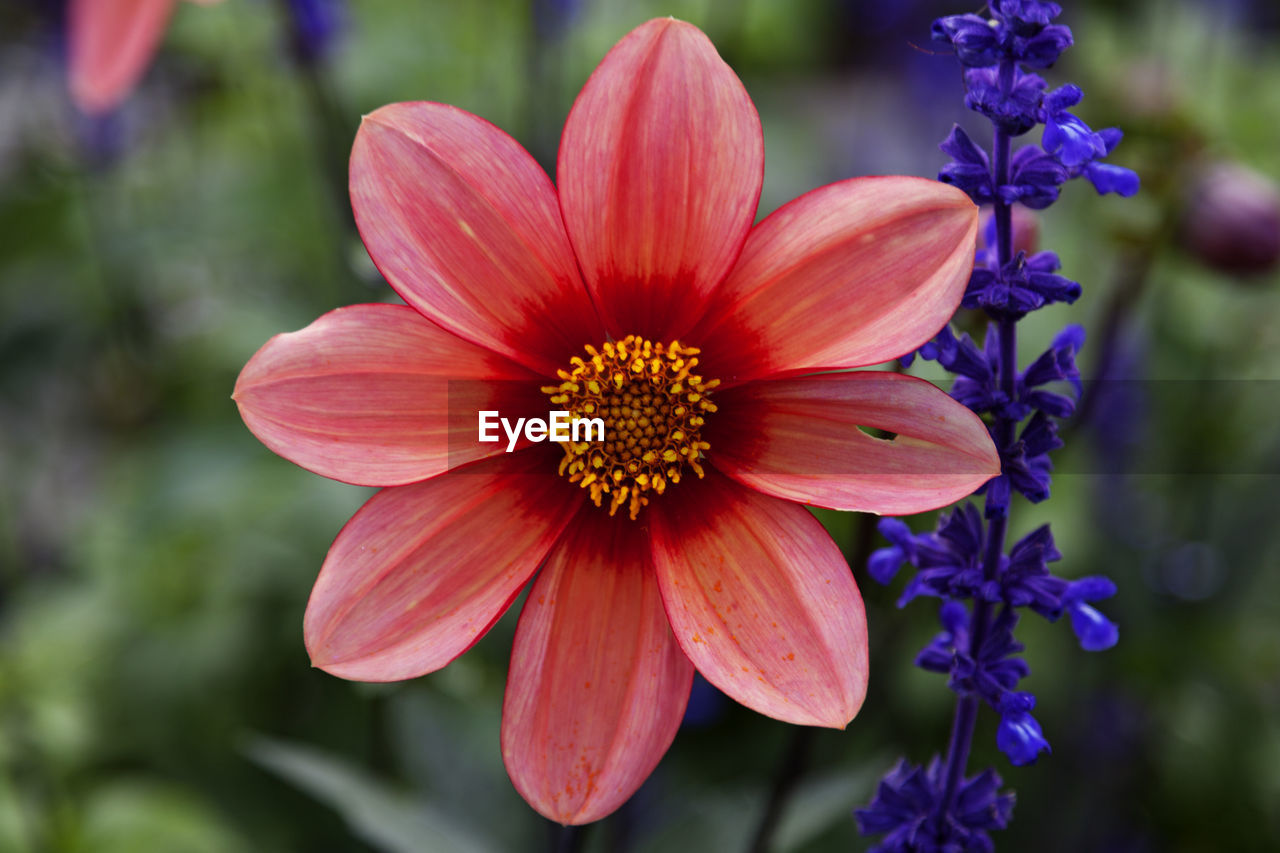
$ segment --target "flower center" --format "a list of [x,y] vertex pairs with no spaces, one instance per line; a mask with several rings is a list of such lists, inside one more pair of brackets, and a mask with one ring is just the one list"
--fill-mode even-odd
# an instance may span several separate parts
[[564,442],[565,454],[558,471],[590,492],[591,501],[602,507],[607,497],[610,515],[627,505],[631,519],[635,519],[641,507],[649,503],[650,493],[662,494],[669,484],[679,483],[686,465],[700,478],[705,474],[698,458],[710,445],[698,437],[706,414],[717,411],[707,394],[720,380],[706,380],[692,372],[698,363],[699,350],[676,342],[658,344],[634,334],[619,340],[585,348],[587,356],[570,358],[570,369],[557,371],[562,383],[542,388],[554,404],[570,413],[571,418],[598,418],[604,421],[604,441]]

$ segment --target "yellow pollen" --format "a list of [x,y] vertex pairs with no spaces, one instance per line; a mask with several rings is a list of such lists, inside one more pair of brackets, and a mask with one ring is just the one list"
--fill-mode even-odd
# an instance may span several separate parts
[[674,341],[665,345],[632,334],[620,340],[606,342],[598,348],[587,344],[585,357],[571,357],[569,370],[558,370],[560,384],[541,388],[557,408],[569,412],[571,418],[601,417],[605,425],[603,441],[566,442],[559,472],[588,491],[596,506],[607,506],[611,516],[625,505],[633,521],[652,493],[663,494],[669,485],[679,483],[686,466],[700,478],[705,475],[700,459],[710,445],[698,437],[706,415],[717,410],[707,394],[719,384],[719,379],[706,380],[692,372],[698,364],[698,349]]

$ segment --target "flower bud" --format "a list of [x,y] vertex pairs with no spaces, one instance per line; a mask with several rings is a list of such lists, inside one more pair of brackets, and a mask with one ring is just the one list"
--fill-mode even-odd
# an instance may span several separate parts
[[1202,263],[1214,270],[1238,276],[1259,275],[1275,269],[1280,258],[1280,191],[1272,180],[1253,170],[1232,163],[1217,163],[1202,169],[1192,185],[1182,223],[1182,233],[1188,250]]

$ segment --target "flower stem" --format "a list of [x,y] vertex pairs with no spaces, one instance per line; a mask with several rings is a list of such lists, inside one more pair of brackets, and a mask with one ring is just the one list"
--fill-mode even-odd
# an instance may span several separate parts
[[[977,695],[958,696],[944,774],[945,784],[936,813],[939,818],[949,813],[967,765],[979,704]],[[1017,366],[1017,350],[1016,319],[1005,315],[998,320],[997,332],[1000,346],[997,382],[1008,400],[1013,400],[1016,392]],[[1008,506],[994,506],[989,492],[986,503],[989,520],[983,566],[983,580],[995,580],[999,572],[1008,526]],[[1013,258],[1011,206],[1001,200],[997,192],[994,204],[997,251],[997,270],[1002,271]],[[991,626],[992,607],[989,601],[978,599],[974,604],[970,624],[968,654],[976,660]],[[994,135],[994,185],[997,189],[1009,183],[1012,140],[1007,131],[997,126]],[[1013,445],[1017,423],[1009,417],[998,414],[992,427],[993,437],[998,449],[1003,452]],[[1002,82],[1009,75],[1001,73]]]
[[749,847],[750,853],[766,853],[771,847],[771,840],[788,802],[808,766],[816,729],[808,726],[795,726],[787,747],[774,778],[768,801]]
[[[978,696],[972,694],[958,697],[951,738],[948,749],[943,795],[939,800],[937,814],[941,817],[951,810],[955,793],[966,769],[978,708]],[[992,579],[996,576],[1003,553],[1008,520],[1007,513],[991,519],[988,531],[987,549],[983,567],[984,578]],[[990,601],[978,600],[973,607],[968,653],[972,657],[977,658],[990,626],[992,611]]]
[[944,791],[939,801],[937,814],[939,818],[950,812],[955,793],[966,767],[978,710],[978,698],[972,694],[958,698],[948,750]]

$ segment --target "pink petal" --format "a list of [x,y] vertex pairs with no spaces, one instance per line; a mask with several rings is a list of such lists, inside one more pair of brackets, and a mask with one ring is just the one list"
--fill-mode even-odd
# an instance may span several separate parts
[[503,712],[502,749],[509,775],[522,796],[545,817],[566,824],[588,823],[611,813],[641,785],[668,748],[680,726],[694,670],[672,636],[649,560],[647,535],[639,524],[611,516],[593,505],[585,505],[551,553],[528,598],[516,632]]
[[460,109],[440,104],[420,102],[387,105],[366,116],[355,139],[350,163],[350,192],[356,221],[369,254],[393,288],[426,317],[458,335],[551,376],[587,343],[603,341],[604,335],[578,274],[561,219],[554,187],[544,171],[516,141],[491,124]]
[[259,350],[240,373],[234,395],[246,425],[270,450],[320,475],[360,485],[394,486],[432,477],[452,467],[505,451],[506,441],[478,443],[478,411],[495,410],[510,418],[547,413],[547,401],[536,375],[498,355],[467,342],[437,327],[406,306],[371,304],[333,310],[301,331],[275,336]]
[[855,716],[865,696],[868,664],[865,613],[853,576],[838,548],[816,519],[803,507],[753,492],[709,470],[705,480],[685,480],[651,504],[654,562],[667,614],[679,644],[707,680],[739,702],[759,712],[787,722],[843,728]]
[[312,593],[304,621],[304,637],[314,665],[342,678],[366,681],[390,681],[410,678],[441,668],[472,645],[498,619],[540,563],[581,502],[583,494],[554,473],[559,453],[538,448],[483,461],[420,483],[385,489],[374,495],[345,526],[330,549]]
[[78,108],[87,113],[101,113],[113,109],[131,92],[147,68],[163,34],[174,5],[174,0],[71,0],[68,10],[69,80],[72,97]]
[[668,18],[652,20],[631,32],[608,53],[580,93],[566,123],[560,149],[557,177],[565,222],[589,287],[615,337],[632,333],[669,340],[685,332],[703,311],[709,296],[736,260],[756,212],[763,176],[763,142],[759,118],[742,85],[702,32],[690,24]]
[[900,356],[928,340],[947,322],[959,305],[972,266],[978,209],[961,191],[936,181],[905,177],[857,178],[818,188],[781,208],[752,229],[739,262],[716,295],[715,304],[687,341],[703,349],[702,372],[728,384],[772,375],[875,364]]
[[[787,500],[839,509],[895,515],[911,514],[947,505],[969,494],[1000,471],[999,455],[981,418],[926,381],[893,373],[865,371],[750,383],[716,395],[719,412],[707,425],[708,457],[716,468],[749,487]],[[893,441],[867,436],[858,426],[874,427],[898,434]]]

